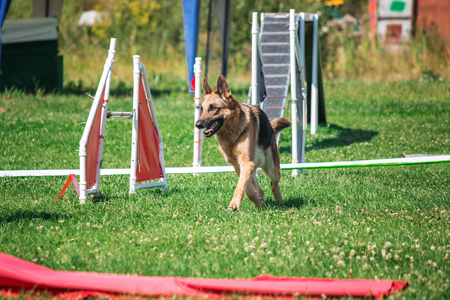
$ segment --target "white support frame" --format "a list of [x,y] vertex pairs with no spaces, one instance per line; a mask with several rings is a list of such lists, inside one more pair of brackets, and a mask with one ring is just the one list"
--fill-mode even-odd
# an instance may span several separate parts
[[[290,23],[289,27],[290,35],[290,68],[291,90],[290,88],[291,96],[291,116],[292,146],[291,144],[292,163],[298,163],[298,150],[299,146],[298,139],[298,124],[297,97],[297,61],[295,48],[296,44],[296,34],[297,28],[296,23],[295,10],[291,8],[290,13]],[[292,176],[297,176],[298,174],[297,170],[292,170]]]
[[311,90],[311,109],[310,130],[312,135],[315,135],[317,133],[318,125],[318,53],[318,14],[313,14],[313,51],[312,59]]
[[[99,173],[101,162],[101,152],[103,145],[104,128],[106,117],[107,101],[109,97],[109,88],[113,63],[115,54],[116,38],[111,38],[110,47],[108,52],[108,56],[105,63],[104,68],[94,99],[80,143],[79,151],[80,163],[80,180],[79,184],[80,190],[80,203],[85,203],[86,197],[89,194],[94,194],[98,192],[99,180],[100,173]],[[86,166],[87,144],[90,133],[100,101],[104,90],[105,91],[104,98],[104,103],[102,107],[102,113],[101,134],[99,149],[99,154],[97,164],[98,169],[96,183],[93,188],[86,190]]]
[[[130,188],[129,193],[132,194],[136,192],[136,190],[140,189],[157,187],[161,187],[168,191],[167,182],[167,178],[165,169],[163,140],[159,128],[148,82],[146,67],[140,62],[140,55],[133,55],[133,64],[134,65],[133,72],[134,83],[133,88],[133,105],[132,136],[131,160],[130,175]],[[158,181],[146,183],[137,183],[136,175],[138,143],[139,128],[138,124],[139,112],[139,85],[141,80],[143,85],[146,100],[152,120],[154,125],[157,130],[159,137],[159,158],[163,172],[163,177]]]
[[[194,125],[200,116],[201,100],[201,58],[196,56],[194,67],[195,84],[194,91],[194,102],[195,106]],[[203,137],[203,131],[194,126],[194,133],[193,156],[193,168],[197,168],[201,166],[202,147]]]
[[253,11],[252,16],[252,25],[251,29],[252,43],[251,68],[252,68],[251,79],[251,104],[255,106],[260,106],[260,101],[258,85],[259,64],[258,59],[259,61],[259,53],[260,53],[258,45],[259,45],[259,34],[258,13]]
[[[292,145],[292,162],[293,164],[305,162],[305,146],[306,136],[307,118],[306,111],[307,93],[305,73],[304,62],[304,13],[299,14],[299,18],[298,19],[295,13],[295,9],[290,9],[290,62],[291,84],[291,95]],[[292,172],[293,177],[297,176],[299,172],[303,172],[303,170],[294,169]],[[298,104],[298,95],[300,98],[300,105]],[[297,93],[300,88],[301,94]],[[299,73],[300,77],[296,78]],[[299,82],[300,86],[296,86]],[[298,30],[300,26],[300,31]]]

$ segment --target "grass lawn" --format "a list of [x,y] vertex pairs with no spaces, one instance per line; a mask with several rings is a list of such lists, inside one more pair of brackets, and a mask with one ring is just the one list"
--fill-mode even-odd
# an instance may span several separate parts
[[[418,299],[450,299],[450,272],[448,259],[450,251],[450,164],[310,170],[293,179],[288,171],[282,171],[281,191],[286,203],[278,205],[271,194],[269,181],[265,175],[259,176],[267,207],[258,209],[245,197],[239,212],[226,211],[237,181],[236,174],[168,175],[168,193],[159,189],[141,190],[129,197],[127,176],[102,176],[99,196],[80,206],[73,187],[59,201],[55,198],[67,178],[60,177],[22,178],[0,178],[0,251],[53,269],[131,274],[216,278],[250,278],[264,273],[280,276],[300,276],[407,280],[410,285],[407,291],[393,298]],[[404,154],[450,154],[450,80],[425,79],[386,83],[367,83],[352,81],[328,81],[325,85],[328,124],[320,126],[317,136],[307,136],[306,162],[335,161],[400,157]],[[78,143],[93,99],[75,89],[70,93],[32,95],[16,91],[0,93],[0,169],[69,169],[78,167]],[[183,81],[161,76],[150,81],[159,123],[164,138],[166,167],[192,166],[193,102]],[[107,123],[103,168],[129,168],[132,124],[121,117]],[[132,110],[131,83],[113,81],[109,109],[116,111]],[[202,165],[225,165],[214,138],[205,140]],[[290,130],[285,130],[281,135],[280,150],[282,164],[290,162]],[[230,81],[231,88],[237,99],[246,99],[248,85]]]

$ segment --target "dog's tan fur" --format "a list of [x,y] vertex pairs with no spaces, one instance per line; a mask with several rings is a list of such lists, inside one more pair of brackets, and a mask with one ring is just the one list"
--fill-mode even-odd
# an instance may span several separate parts
[[240,103],[233,96],[225,78],[220,76],[217,82],[217,90],[213,91],[204,78],[203,84],[204,96],[200,116],[195,125],[200,129],[205,128],[204,134],[208,137],[215,135],[219,145],[219,150],[227,162],[233,166],[239,178],[233,197],[228,207],[229,210],[239,210],[245,192],[251,201],[258,207],[264,205],[263,192],[256,178],[256,169],[261,168],[270,177],[273,195],[277,201],[283,202],[279,188],[280,172],[280,162],[276,137],[279,132],[285,128],[290,126],[291,122],[285,118],[275,118],[270,123],[265,113],[256,106]]

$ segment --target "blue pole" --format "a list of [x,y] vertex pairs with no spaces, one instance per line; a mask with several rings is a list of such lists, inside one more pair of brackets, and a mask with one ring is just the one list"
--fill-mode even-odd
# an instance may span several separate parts
[[193,67],[195,63],[195,58],[197,54],[198,30],[199,17],[200,5],[200,0],[182,0],[183,8],[184,37],[185,43],[185,51],[187,67],[188,81],[189,90],[193,93],[192,88],[190,84],[194,76],[194,72]]

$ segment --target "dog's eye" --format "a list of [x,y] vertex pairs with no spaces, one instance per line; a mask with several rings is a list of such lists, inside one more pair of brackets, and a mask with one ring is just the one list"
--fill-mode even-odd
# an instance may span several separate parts
[[217,108],[217,107],[213,105],[212,104],[209,108],[209,110],[210,112],[218,109]]

